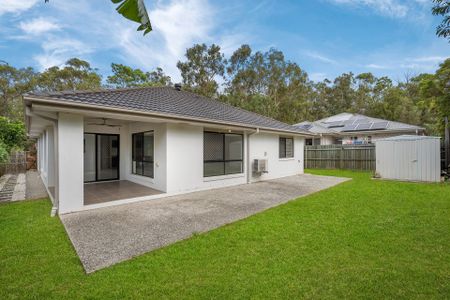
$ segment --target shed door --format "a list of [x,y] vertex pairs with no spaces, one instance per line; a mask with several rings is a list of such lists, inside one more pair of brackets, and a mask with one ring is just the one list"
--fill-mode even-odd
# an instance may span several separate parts
[[418,175],[418,160],[417,143],[414,141],[408,141],[404,143],[405,148],[403,153],[407,156],[407,170],[405,170],[407,175],[405,179],[412,180],[420,180],[419,176]]

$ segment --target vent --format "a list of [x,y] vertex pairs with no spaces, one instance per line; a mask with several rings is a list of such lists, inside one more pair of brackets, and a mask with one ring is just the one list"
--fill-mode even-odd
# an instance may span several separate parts
[[180,83],[176,83],[174,86],[175,90],[180,91],[181,91],[182,85]]

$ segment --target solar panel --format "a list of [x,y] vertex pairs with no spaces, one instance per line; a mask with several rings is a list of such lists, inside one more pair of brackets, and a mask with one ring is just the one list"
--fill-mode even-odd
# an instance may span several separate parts
[[354,125],[350,125],[344,126],[342,130],[340,131],[355,131],[357,126],[356,124],[352,124]]
[[345,125],[350,125],[354,124],[355,120],[353,119],[349,119],[351,120],[347,120],[342,123]]
[[333,121],[335,122],[331,122],[327,123],[327,124],[329,128],[340,127],[344,126],[343,122],[341,121]]
[[357,130],[369,130],[371,128],[372,124],[373,123],[366,123],[364,124],[358,124]]
[[381,122],[375,122],[371,128],[371,130],[379,130],[386,129],[389,122],[388,121],[385,121]]
[[311,124],[303,124],[305,125],[301,125],[298,127],[305,129],[305,130],[309,130],[312,126]]
[[372,123],[372,121],[370,119],[366,118],[358,118],[360,119],[356,119],[354,122],[354,124],[363,124]]

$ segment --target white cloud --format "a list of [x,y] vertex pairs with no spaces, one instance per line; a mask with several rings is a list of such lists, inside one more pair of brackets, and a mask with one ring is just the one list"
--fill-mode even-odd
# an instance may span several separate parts
[[27,10],[34,6],[39,0],[1,0],[0,3],[0,15],[7,13],[19,13]]
[[364,67],[374,69],[381,69],[379,70],[385,69],[389,69],[389,67],[384,65],[377,64],[371,63],[373,64],[369,64]]
[[[208,0],[155,1],[154,7],[148,7],[153,28],[152,32],[145,36],[136,31],[138,24],[129,21],[116,13],[111,3],[100,6],[90,0],[79,0],[75,2],[67,0],[62,1],[48,9],[48,14],[53,18],[56,25],[63,24],[64,30],[47,31],[44,39],[35,39],[41,46],[43,52],[33,57],[42,69],[55,64],[61,64],[69,58],[88,54],[97,55],[103,51],[113,52],[112,62],[119,62],[146,70],[151,70],[159,66],[175,81],[179,81],[181,77],[176,66],[177,60],[183,60],[186,49],[196,43],[219,44],[226,51],[230,52],[234,46],[238,47],[239,42],[251,42],[246,37],[245,31],[228,27],[225,33],[225,26],[221,26],[225,20],[216,16],[216,7],[210,4]],[[58,38],[62,41],[62,45],[57,45]],[[46,44],[51,41],[51,47]]]
[[204,39],[208,38],[209,33],[214,25],[214,10],[206,0],[184,0],[182,1],[172,1],[166,5],[157,7],[150,12],[150,16],[156,32],[160,32],[166,42],[166,47],[172,55],[178,56],[183,53],[187,46],[190,46],[193,41],[200,39]]
[[41,17],[30,20],[30,21],[26,22],[20,22],[19,27],[22,30],[27,34],[35,35],[39,35],[46,32],[58,30],[61,28],[60,25],[55,22],[45,18]]
[[69,58],[76,57],[81,57],[86,54],[90,53],[94,50],[84,43],[78,40],[69,38],[67,39],[52,38],[45,41],[42,46],[44,53],[34,56],[34,58],[39,65],[42,70],[46,69],[52,66],[59,66],[65,63]]
[[347,5],[355,7],[368,7],[375,10],[379,14],[391,17],[398,18],[402,18],[406,16],[410,10],[409,6],[402,2],[398,0],[327,0],[333,3],[338,4]]
[[325,63],[334,64],[338,64],[336,60],[329,58],[319,53],[310,51],[305,52],[305,53],[307,56]]
[[160,3],[149,12],[153,27],[153,31],[148,35],[143,38],[127,21],[125,26],[117,23],[113,30],[108,32],[117,41],[117,45],[122,54],[123,58],[139,67],[147,70],[159,66],[163,68],[165,72],[169,74],[174,81],[180,81],[180,76],[176,64],[178,60],[182,60],[186,49],[196,43],[200,43],[217,42],[212,33],[218,23],[214,19],[214,8],[205,0],[185,0],[181,1],[173,1],[163,4]]
[[409,61],[416,62],[423,62],[438,63],[442,62],[448,58],[449,57],[439,56],[426,56],[424,57],[420,57],[408,59]]

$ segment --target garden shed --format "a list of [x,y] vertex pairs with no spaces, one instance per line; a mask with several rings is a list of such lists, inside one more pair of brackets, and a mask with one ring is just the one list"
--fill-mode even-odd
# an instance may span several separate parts
[[382,139],[376,141],[376,173],[380,178],[410,181],[440,182],[440,137],[404,135],[399,136]]

